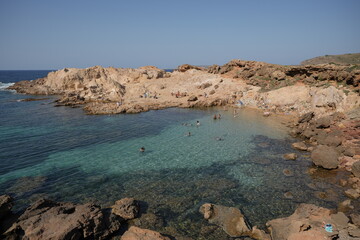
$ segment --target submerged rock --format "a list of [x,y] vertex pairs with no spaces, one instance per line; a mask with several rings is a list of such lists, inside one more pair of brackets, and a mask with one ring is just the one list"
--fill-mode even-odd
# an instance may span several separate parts
[[283,172],[284,175],[288,177],[295,175],[294,174],[292,170],[288,169],[284,169]]
[[284,159],[289,160],[296,160],[297,156],[297,154],[293,153],[287,153],[289,154],[285,154],[283,155]]
[[209,222],[217,225],[223,228],[224,231],[232,237],[249,236],[250,228],[246,222],[244,216],[239,209],[235,208],[207,203],[200,207],[200,211]]
[[210,223],[215,224],[221,227],[229,236],[234,237],[250,236],[252,239],[265,240],[270,240],[270,236],[263,231],[259,229],[256,226],[251,229],[244,216],[239,209],[235,208],[207,203],[201,206],[199,211],[203,214],[205,219],[207,219]]
[[4,235],[9,239],[13,238],[16,239],[20,237],[24,239],[52,239],[56,240],[69,239],[105,239],[120,228],[120,221],[115,216],[93,204],[85,204],[81,205],[63,202],[56,202],[44,199],[40,199],[31,206],[20,216],[18,220]]
[[137,201],[135,199],[131,198],[124,198],[115,202],[115,205],[112,206],[112,213],[119,216],[124,219],[127,220],[133,219],[136,218],[139,212],[139,205]]
[[322,167],[326,169],[334,169],[338,167],[339,162],[338,157],[339,157],[339,153],[333,148],[328,146],[323,145],[319,145],[313,150],[311,154],[311,158],[314,164],[318,166]]

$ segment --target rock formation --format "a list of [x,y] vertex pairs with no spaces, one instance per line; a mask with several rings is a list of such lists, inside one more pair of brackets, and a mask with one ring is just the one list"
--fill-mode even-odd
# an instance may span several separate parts
[[120,228],[120,222],[115,216],[104,210],[101,210],[100,207],[92,204],[84,204],[82,205],[70,203],[60,203],[44,199],[41,199],[36,202],[25,211],[16,222],[4,235],[6,239],[16,239],[20,237],[24,239],[56,239],[60,240],[67,239],[105,239]]
[[311,154],[311,158],[315,165],[320,166],[327,169],[333,169],[338,167],[339,162],[338,157],[339,159],[339,154],[334,148],[327,146],[323,145],[319,145],[313,150]]
[[128,220],[136,218],[139,212],[139,205],[137,201],[135,199],[131,198],[126,198],[116,201],[115,203],[112,207],[112,213],[126,220]]
[[251,228],[247,222],[244,216],[239,209],[231,207],[227,207],[208,203],[201,205],[199,212],[203,214],[205,219],[207,219],[210,223],[215,224],[221,227],[229,236],[234,237],[249,236],[255,239],[264,240],[269,239],[268,235],[264,232],[260,230],[255,227]]
[[[328,209],[323,208],[310,204],[301,204],[290,217],[275,219],[266,223],[270,231],[272,239],[281,240],[298,239],[307,240],[340,239],[358,239],[360,236],[359,228],[356,226],[350,223],[348,218],[345,214],[341,212],[334,214]],[[332,231],[325,231],[325,224],[331,224]]]
[[[169,107],[202,107],[239,104],[250,107],[264,109],[268,112],[289,112],[304,113],[312,111],[318,115],[328,115],[336,111],[347,111],[360,105],[358,90],[360,78],[360,71],[356,70],[349,72],[342,66],[283,66],[251,61],[233,60],[223,66],[212,66],[207,69],[186,64],[180,66],[177,71],[169,73],[151,66],[136,69],[108,68],[97,66],[85,69],[66,68],[58,71],[49,73],[47,77],[31,81],[19,82],[9,88],[22,93],[49,95],[60,95],[61,97],[57,102],[57,106],[66,105],[70,106],[84,104],[85,111],[90,114],[136,113],[156,109],[161,109]],[[337,87],[337,82],[341,82],[343,87]]]

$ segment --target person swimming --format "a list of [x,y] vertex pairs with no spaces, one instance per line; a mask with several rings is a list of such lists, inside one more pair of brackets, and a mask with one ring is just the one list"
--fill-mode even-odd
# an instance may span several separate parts
[[145,152],[145,148],[143,147],[142,147],[138,150],[141,152]]
[[214,113],[213,119],[216,120],[217,119],[217,115],[215,114]]
[[196,125],[199,126],[200,126],[200,121],[197,120]]
[[191,136],[191,132],[189,132],[184,136]]

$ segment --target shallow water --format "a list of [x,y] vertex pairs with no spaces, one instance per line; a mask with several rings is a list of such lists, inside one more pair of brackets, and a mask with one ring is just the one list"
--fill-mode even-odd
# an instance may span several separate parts
[[[287,133],[287,129],[275,119],[263,117],[255,111],[240,110],[238,116],[234,118],[232,110],[214,109],[203,110],[189,109],[169,109],[130,115],[92,116],[84,115],[81,109],[62,107],[53,107],[53,98],[44,101],[20,102],[16,100],[37,96],[26,96],[0,90],[0,194],[7,193],[15,197],[17,201],[15,210],[20,211],[40,197],[47,197],[61,201],[87,202],[94,201],[104,207],[110,206],[114,201],[124,197],[133,197],[142,201],[143,210],[156,217],[157,221],[142,221],[140,226],[150,228],[175,236],[187,236],[197,239],[227,239],[226,235],[219,229],[209,226],[198,212],[199,207],[206,202],[237,207],[243,210],[251,224],[263,226],[267,220],[291,214],[298,204],[303,202],[316,204],[327,207],[334,207],[343,198],[336,183],[326,178],[308,176],[307,171],[311,164],[308,158],[308,153],[297,152],[290,148],[290,143],[294,140]],[[281,155],[295,151],[299,156],[297,161],[285,161]],[[216,113],[222,113],[222,119],[213,121],[212,116]],[[291,192],[292,199],[284,198],[285,192]],[[326,197],[320,199],[318,192],[324,192]],[[138,151],[143,146],[147,149],[143,154]],[[200,121],[201,125],[196,127],[196,121]]]

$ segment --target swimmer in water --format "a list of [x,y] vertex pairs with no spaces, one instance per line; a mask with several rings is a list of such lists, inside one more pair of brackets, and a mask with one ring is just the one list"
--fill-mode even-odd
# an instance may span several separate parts
[[145,152],[145,148],[143,147],[141,147],[139,151],[141,152]]
[[197,126],[200,126],[200,122],[198,120],[196,123]]

